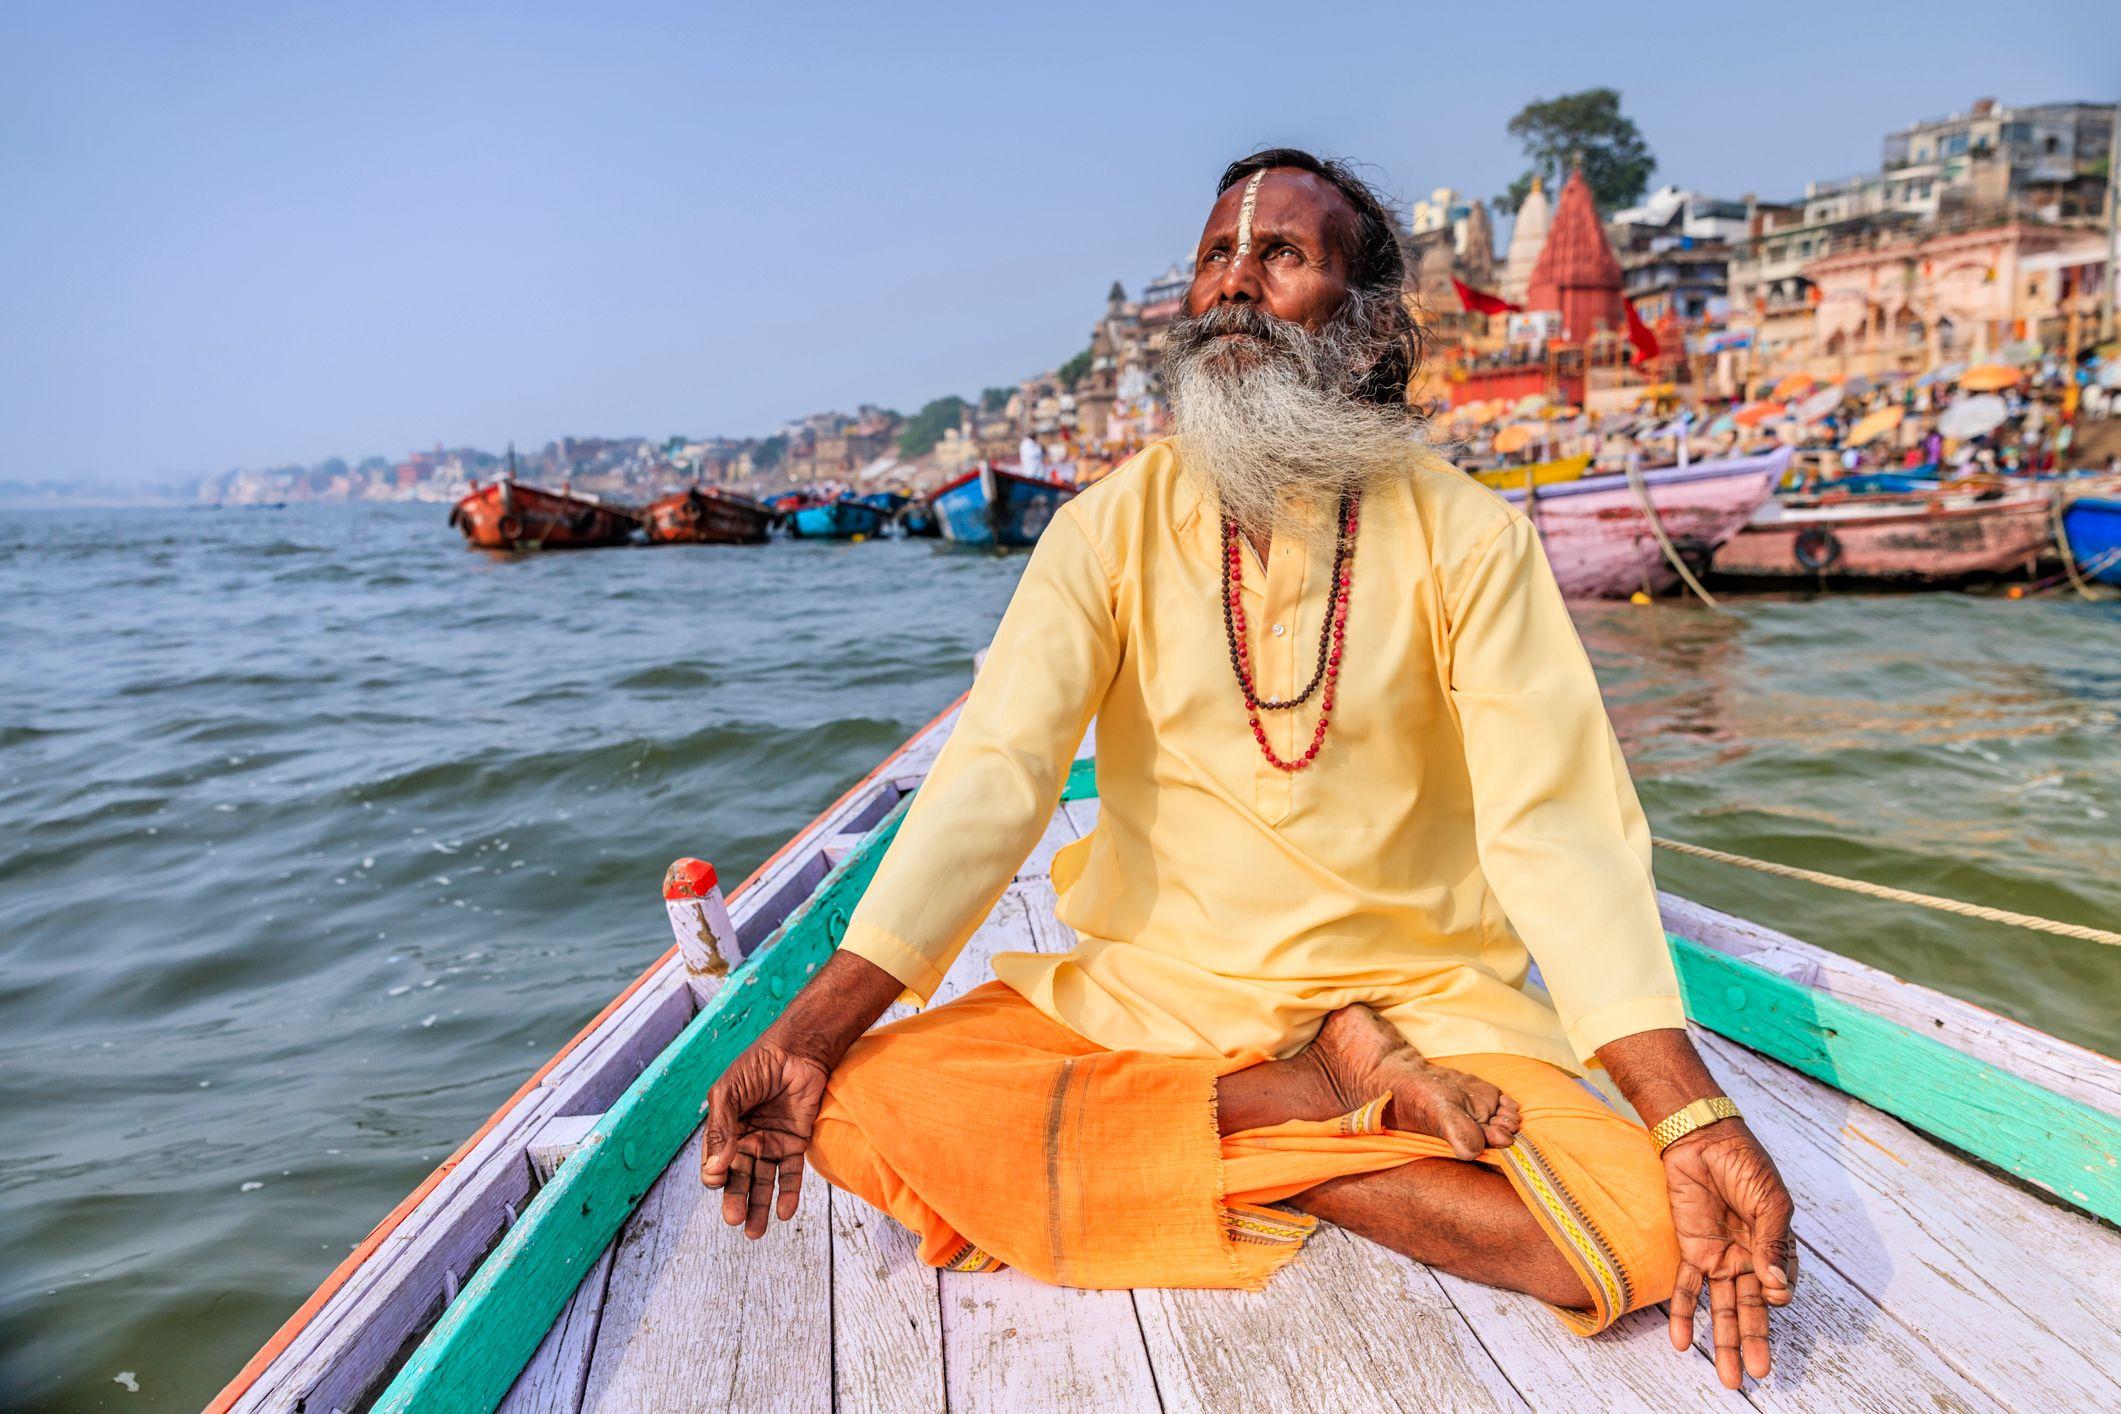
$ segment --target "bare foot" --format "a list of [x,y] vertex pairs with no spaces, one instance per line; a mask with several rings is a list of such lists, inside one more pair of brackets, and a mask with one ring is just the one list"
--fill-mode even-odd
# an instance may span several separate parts
[[1390,1099],[1386,1122],[1391,1128],[1443,1138],[1459,1159],[1473,1160],[1484,1148],[1506,1148],[1514,1142],[1522,1119],[1516,1102],[1483,1079],[1426,1061],[1389,1022],[1367,1007],[1356,1003],[1329,1014],[1308,1051],[1320,1063],[1339,1100],[1351,1110],[1389,1091]]

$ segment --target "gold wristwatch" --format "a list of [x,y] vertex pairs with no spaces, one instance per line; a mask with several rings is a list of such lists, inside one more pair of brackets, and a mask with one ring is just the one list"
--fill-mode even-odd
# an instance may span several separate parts
[[1654,1144],[1660,1154],[1677,1140],[1705,1126],[1721,1120],[1741,1117],[1738,1107],[1729,1097],[1717,1096],[1694,1101],[1670,1115],[1653,1127],[1650,1132]]

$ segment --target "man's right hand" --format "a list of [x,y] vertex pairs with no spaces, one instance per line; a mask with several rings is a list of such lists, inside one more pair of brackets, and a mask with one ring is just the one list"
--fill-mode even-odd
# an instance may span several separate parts
[[825,1095],[827,1079],[856,1040],[887,1010],[903,988],[890,973],[854,953],[835,951],[758,1040],[737,1057],[709,1091],[701,1168],[702,1183],[724,1191],[722,1211],[725,1224],[744,1227],[748,1238],[762,1237],[768,1225],[769,1207],[784,1222],[797,1212],[805,1158]]
[[829,1070],[822,1062],[792,1052],[764,1037],[741,1054],[708,1092],[708,1120],[702,1144],[702,1181],[709,1187],[723,1189],[722,1216],[728,1226],[744,1226],[747,1236],[756,1240],[765,1233],[777,1175],[779,1196],[773,1210],[781,1221],[790,1220],[797,1211],[804,1159],[824,1097]]

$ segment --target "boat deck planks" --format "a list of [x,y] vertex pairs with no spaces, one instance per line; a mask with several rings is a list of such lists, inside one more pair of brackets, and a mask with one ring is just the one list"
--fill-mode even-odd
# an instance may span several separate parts
[[619,1239],[580,1408],[595,1411],[710,1411],[772,1408],[829,1410],[833,1389],[832,1248],[828,1187],[814,1175],[806,1176],[799,1210],[789,1223],[776,1223],[755,1243],[723,1225],[719,1194],[699,1182],[699,1141],[697,1134],[655,1183]]
[[1827,1262],[1861,1293],[1881,1319],[1896,1322],[1962,1375],[2007,1405],[2035,1392],[2065,1408],[2121,1408],[2120,1340],[2113,1323],[2114,1292],[2121,1291],[2121,1233],[2047,1201],[1959,1157],[1880,1111],[1717,1037],[1707,1037],[1704,1052],[1771,1152],[1801,1206],[1797,1226],[1803,1260]]
[[945,1408],[942,1317],[936,1271],[919,1263],[914,1235],[861,1200],[835,1190],[831,1194],[835,1409],[880,1414],[938,1414]]
[[1433,1272],[1335,1228],[1321,1227],[1300,1257],[1258,1293],[1190,1290],[1141,1290],[1134,1293],[1167,1408],[1188,1410],[1297,1409],[1327,1414],[1340,1410],[1514,1410],[1526,1407],[1522,1397],[1447,1297]]

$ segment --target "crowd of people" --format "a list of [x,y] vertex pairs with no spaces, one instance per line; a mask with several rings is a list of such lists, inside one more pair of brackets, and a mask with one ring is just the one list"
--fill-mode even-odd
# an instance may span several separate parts
[[1526,466],[1588,456],[1591,471],[1765,452],[1786,445],[1833,455],[1813,460],[1848,475],[1889,470],[1940,475],[2047,475],[2076,470],[2121,472],[2121,459],[2104,451],[2094,460],[2082,453],[2083,427],[2121,412],[2121,347],[2110,346],[2073,363],[2020,345],[2012,362],[1947,364],[1931,370],[1822,380],[1800,373],[1755,385],[1752,399],[1694,400],[1672,382],[1637,389],[1631,403],[1600,415],[1538,395],[1435,409],[1431,424],[1455,457],[1476,468]]

